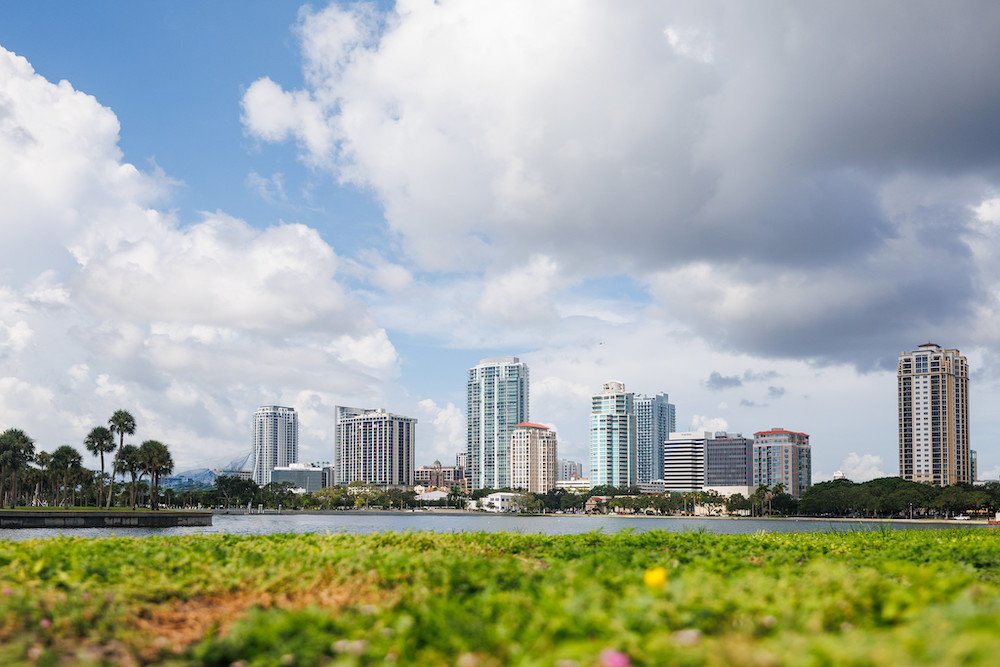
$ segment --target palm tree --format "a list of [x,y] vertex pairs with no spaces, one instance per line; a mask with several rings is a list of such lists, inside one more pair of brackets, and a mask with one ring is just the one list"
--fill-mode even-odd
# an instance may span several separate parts
[[139,448],[129,443],[122,448],[119,460],[118,467],[115,472],[123,475],[128,472],[131,478],[130,493],[130,503],[133,510],[137,507],[137,483],[142,471],[142,465],[139,456]]
[[34,500],[32,504],[36,504],[40,505],[45,493],[45,487],[50,480],[50,468],[51,454],[45,451],[39,451],[35,457],[35,464],[37,465],[39,473],[36,480],[36,486],[34,494]]
[[82,467],[82,455],[74,448],[68,445],[63,445],[55,450],[52,455],[49,465],[54,472],[61,472],[63,477],[62,490],[63,488],[63,495],[62,504],[68,506],[69,496],[69,479],[72,471],[74,474],[78,469]]
[[87,450],[94,455],[99,455],[101,464],[100,489],[97,501],[97,508],[103,504],[104,486],[104,473],[105,467],[104,454],[115,450],[114,436],[108,428],[99,426],[92,429],[85,439],[84,443]]
[[139,447],[139,458],[143,470],[150,475],[150,501],[152,510],[157,510],[157,490],[161,474],[169,474],[173,469],[173,461],[168,449],[164,444],[154,440],[147,440]]
[[118,468],[118,462],[121,455],[121,451],[124,446],[124,438],[126,434],[131,435],[135,433],[136,427],[135,419],[129,412],[120,409],[115,412],[109,420],[109,426],[112,434],[118,433],[120,437],[119,447],[117,451],[112,469],[112,476],[110,484],[110,489],[107,500],[107,507],[110,508],[111,499],[113,495],[114,481],[114,473]]
[[7,475],[9,471],[11,477],[10,492],[8,496],[12,509],[16,503],[18,473],[34,458],[34,441],[21,430],[11,428],[0,434],[0,507],[4,506],[4,497],[3,493],[6,489]]

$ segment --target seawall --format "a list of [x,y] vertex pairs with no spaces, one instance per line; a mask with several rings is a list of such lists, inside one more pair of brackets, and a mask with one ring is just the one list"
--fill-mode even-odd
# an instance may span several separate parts
[[166,511],[146,512],[83,510],[75,511],[41,510],[22,511],[14,510],[2,510],[0,514],[0,528],[93,528],[116,527],[149,527],[206,526],[212,525],[212,512],[178,511]]

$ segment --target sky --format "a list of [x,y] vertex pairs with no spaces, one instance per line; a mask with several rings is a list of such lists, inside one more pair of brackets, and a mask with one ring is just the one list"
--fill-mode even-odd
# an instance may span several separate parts
[[136,416],[136,439],[168,443],[178,470],[224,465],[250,450],[252,414],[259,405],[289,405],[299,412],[301,461],[331,461],[334,405],[379,408],[418,419],[416,464],[451,463],[465,445],[465,385],[467,370],[486,357],[517,356],[530,367],[530,420],[557,429],[561,457],[587,462],[589,397],[612,379],[639,393],[668,392],[681,429],[751,433],[777,427],[810,434],[815,482],[842,471],[856,481],[898,473],[895,360],[926,341],[958,349],[970,360],[971,440],[983,479],[1000,477],[1000,354],[1000,4],[981,2],[465,2],[416,0],[302,5],[278,0],[75,3],[17,0],[0,6],[0,428],[21,427],[44,450],[81,443],[118,408]]

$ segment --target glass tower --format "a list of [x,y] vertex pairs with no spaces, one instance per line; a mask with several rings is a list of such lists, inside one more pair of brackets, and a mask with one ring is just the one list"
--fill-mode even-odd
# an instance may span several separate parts
[[483,488],[509,488],[511,436],[515,426],[529,420],[529,373],[527,365],[515,357],[486,358],[469,370],[467,384],[467,435],[468,473],[471,490]]

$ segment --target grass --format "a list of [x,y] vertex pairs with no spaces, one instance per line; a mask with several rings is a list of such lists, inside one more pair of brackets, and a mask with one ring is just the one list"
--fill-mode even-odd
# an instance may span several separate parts
[[563,665],[994,665],[1000,642],[1000,534],[995,530],[967,530],[727,535],[658,532],[553,536],[505,533],[233,536],[223,535],[133,539],[63,538],[0,543],[0,664],[333,665]]

